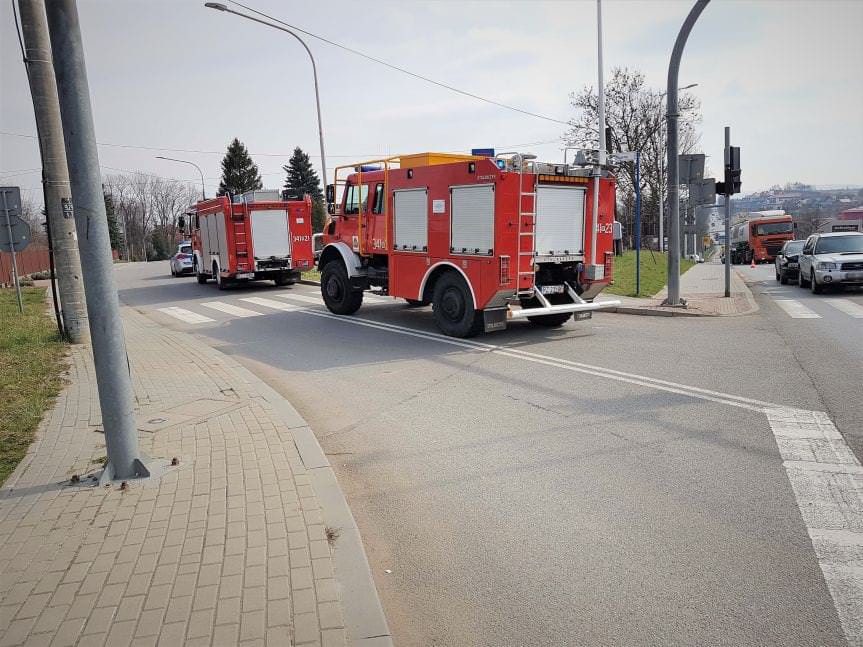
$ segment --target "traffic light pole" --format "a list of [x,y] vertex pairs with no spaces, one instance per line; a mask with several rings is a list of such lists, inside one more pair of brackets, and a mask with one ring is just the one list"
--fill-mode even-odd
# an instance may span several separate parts
[[[730,285],[731,279],[731,256],[730,251],[731,247],[730,232],[731,208],[731,193],[733,186],[725,186],[725,255],[724,262],[725,266],[724,270],[725,286],[724,297],[731,297]],[[724,130],[725,141],[724,156],[725,165],[726,167],[731,163],[730,146],[730,127],[726,126]]]

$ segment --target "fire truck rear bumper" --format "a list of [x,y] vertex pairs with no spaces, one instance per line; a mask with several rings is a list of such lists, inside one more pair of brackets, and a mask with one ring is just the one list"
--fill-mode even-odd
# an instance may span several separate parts
[[621,301],[604,301],[600,303],[585,301],[567,285],[567,292],[574,302],[565,304],[551,304],[540,291],[534,288],[534,295],[537,301],[542,305],[538,307],[510,309],[507,316],[512,319],[520,319],[529,317],[568,313],[587,312],[617,307],[621,305]]

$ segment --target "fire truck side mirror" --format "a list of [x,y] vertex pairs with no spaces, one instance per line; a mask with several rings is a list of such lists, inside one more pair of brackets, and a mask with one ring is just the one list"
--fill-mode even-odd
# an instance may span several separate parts
[[331,204],[335,203],[335,188],[333,184],[326,184],[326,199],[327,203]]
[[332,202],[328,202],[327,205],[327,210],[328,214],[333,215],[335,215],[336,210],[335,208],[335,204]]

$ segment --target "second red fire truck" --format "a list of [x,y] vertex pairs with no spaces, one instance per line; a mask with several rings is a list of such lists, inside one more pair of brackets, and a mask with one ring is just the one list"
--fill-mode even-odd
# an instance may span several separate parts
[[301,272],[314,267],[314,254],[312,247],[311,199],[308,195],[300,198],[274,191],[254,191],[234,196],[222,196],[199,202],[188,217],[194,257],[194,269],[198,282],[202,284],[213,278],[222,290],[238,281],[271,279],[278,285],[287,285],[298,280]]
[[[616,302],[596,303],[592,301],[612,279],[616,177],[606,168],[595,178],[592,167],[538,162],[533,156],[516,154],[466,155],[423,153],[372,161],[336,169],[335,184],[327,186],[328,209],[331,215],[324,233],[324,246],[319,259],[323,300],[331,312],[344,315],[355,313],[362,304],[364,289],[403,299],[413,306],[432,305],[435,321],[443,334],[466,338],[481,331],[503,330],[510,319],[525,318],[540,326],[560,326],[570,318],[587,319],[593,310],[620,305]],[[594,182],[599,182],[599,221],[592,219]],[[336,191],[342,189],[340,204],[336,205]]]

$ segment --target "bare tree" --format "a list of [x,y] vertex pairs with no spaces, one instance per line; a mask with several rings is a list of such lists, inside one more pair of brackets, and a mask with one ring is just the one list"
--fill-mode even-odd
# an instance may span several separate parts
[[20,213],[20,217],[30,226],[31,232],[31,243],[41,245],[47,244],[47,236],[45,222],[45,216],[40,205],[30,198],[22,197]]
[[[611,142],[613,151],[639,151],[641,156],[642,222],[644,232],[658,233],[659,191],[661,182],[663,196],[667,194],[667,176],[665,172],[667,151],[667,138],[665,134],[665,97],[662,91],[648,87],[643,72],[626,68],[614,68],[605,89],[606,124],[611,130]],[[567,145],[593,149],[598,145],[598,114],[596,89],[586,85],[581,91],[571,94],[571,103],[577,114],[570,122],[570,129],[563,135]],[[700,140],[697,125],[700,121],[700,103],[691,93],[683,92],[679,96],[680,122],[680,153],[689,153],[695,150]],[[635,182],[635,163],[626,163],[618,174],[620,218],[625,230],[631,233],[632,227]]]

